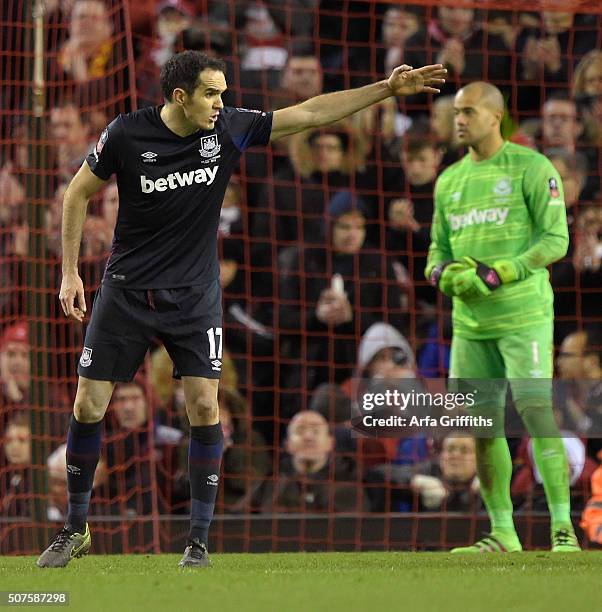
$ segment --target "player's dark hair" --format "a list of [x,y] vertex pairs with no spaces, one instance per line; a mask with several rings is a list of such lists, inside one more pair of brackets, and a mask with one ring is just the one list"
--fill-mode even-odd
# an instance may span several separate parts
[[212,70],[226,72],[226,64],[222,59],[211,57],[202,52],[193,50],[188,50],[173,56],[165,63],[161,70],[160,77],[161,90],[166,100],[172,102],[174,89],[181,88],[191,96],[198,84],[199,76],[200,72],[208,68]]

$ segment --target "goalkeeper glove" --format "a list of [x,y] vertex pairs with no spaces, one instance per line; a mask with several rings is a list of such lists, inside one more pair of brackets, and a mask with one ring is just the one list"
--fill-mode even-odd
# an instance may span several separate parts
[[455,294],[463,299],[471,299],[482,296],[486,296],[503,284],[518,280],[518,272],[514,263],[510,260],[501,260],[494,263],[491,267],[469,256],[464,256],[463,261],[469,268],[457,276],[453,279],[453,290]]
[[427,275],[432,285],[436,287],[445,294],[451,297],[455,296],[453,285],[454,278],[460,273],[469,269],[468,264],[456,261],[447,261],[436,265],[429,272],[427,269]]

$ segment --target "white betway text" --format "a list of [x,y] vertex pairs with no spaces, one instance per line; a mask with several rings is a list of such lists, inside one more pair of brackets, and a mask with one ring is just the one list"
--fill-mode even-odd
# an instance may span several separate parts
[[166,177],[154,180],[150,179],[143,175],[140,176],[141,187],[142,193],[151,193],[154,191],[162,192],[168,190],[172,190],[191,185],[194,183],[211,185],[216,177],[219,166],[201,168],[183,173],[177,172],[168,174]]
[[497,207],[481,210],[474,208],[464,214],[449,214],[449,221],[452,231],[458,230],[473,225],[479,225],[485,223],[493,223],[496,225],[503,225],[508,215],[509,207]]

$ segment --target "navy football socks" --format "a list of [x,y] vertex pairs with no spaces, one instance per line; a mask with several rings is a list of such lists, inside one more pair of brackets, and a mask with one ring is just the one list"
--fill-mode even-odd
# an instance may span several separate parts
[[214,425],[200,426],[191,426],[189,453],[189,472],[191,496],[191,505],[190,540],[197,538],[203,543],[207,544],[209,527],[213,516],[218,487],[223,446],[223,434],[220,422]]
[[68,503],[68,514],[66,523],[67,527],[73,531],[80,533],[84,533],[93,485],[95,471],[100,456],[101,436],[101,421],[94,423],[79,423],[72,414],[67,439],[66,461],[67,465]]

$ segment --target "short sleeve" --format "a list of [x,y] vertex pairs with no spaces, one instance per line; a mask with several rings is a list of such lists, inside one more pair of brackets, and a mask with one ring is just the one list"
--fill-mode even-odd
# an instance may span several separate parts
[[103,180],[108,180],[112,174],[118,171],[121,166],[119,152],[123,147],[123,131],[121,117],[117,116],[102,132],[97,143],[87,156],[86,161],[94,174]]
[[226,108],[224,111],[224,117],[234,145],[241,151],[253,146],[263,146],[268,144],[271,134],[273,113],[241,108]]

